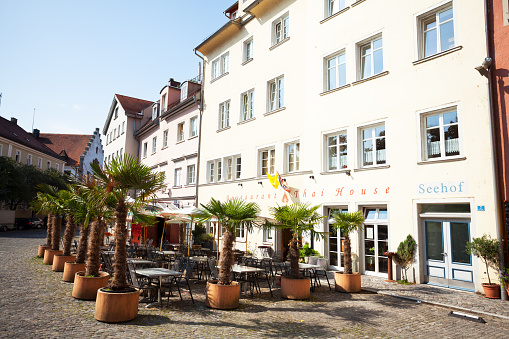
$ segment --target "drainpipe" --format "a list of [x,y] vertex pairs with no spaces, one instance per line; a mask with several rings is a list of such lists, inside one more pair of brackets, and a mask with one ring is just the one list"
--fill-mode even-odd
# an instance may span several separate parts
[[[505,248],[507,248],[507,241],[505,231],[505,207],[501,197],[501,174],[498,165],[497,131],[495,125],[497,119],[493,105],[493,99],[492,80],[493,74],[490,67],[486,76],[487,80],[488,94],[488,105],[490,111],[491,141],[495,183],[495,207],[497,218],[497,225],[498,237],[501,242],[502,250],[499,256],[499,269],[502,270],[505,266]],[[484,7],[485,23],[486,45],[487,57],[494,59],[491,55],[492,48],[490,48],[490,36],[489,31],[490,27],[489,23],[490,13],[489,0],[484,0]],[[505,288],[501,284],[501,300],[508,300],[508,296]]]
[[199,185],[200,171],[201,151],[202,131],[202,119],[204,103],[204,84],[205,66],[204,57],[198,54],[196,49],[194,49],[195,55],[202,59],[202,72],[201,87],[200,91],[201,101],[199,105],[199,131],[198,146],[197,159],[196,182],[195,203],[195,207],[198,207],[198,195],[199,191],[198,189]]

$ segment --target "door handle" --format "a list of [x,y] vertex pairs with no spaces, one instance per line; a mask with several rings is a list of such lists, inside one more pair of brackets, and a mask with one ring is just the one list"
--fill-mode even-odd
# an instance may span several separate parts
[[447,256],[449,254],[445,253],[441,253],[442,255]]

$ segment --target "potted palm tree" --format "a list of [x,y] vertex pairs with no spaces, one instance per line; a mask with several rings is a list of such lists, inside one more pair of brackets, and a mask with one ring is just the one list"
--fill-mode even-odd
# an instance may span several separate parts
[[51,215],[49,207],[48,197],[47,197],[46,193],[41,192],[37,192],[37,196],[32,202],[32,206],[36,212],[48,214],[47,215],[46,240],[46,244],[39,245],[38,250],[38,257],[43,258],[46,249],[51,249],[52,230]]
[[[45,249],[43,263],[52,266],[54,256],[58,254],[62,254],[60,247],[61,225],[60,215],[64,212],[62,201],[59,196],[59,188],[44,184],[37,187],[43,192],[43,196],[41,196],[41,200],[37,199],[35,205],[40,210],[49,212],[48,224],[51,224],[51,249]],[[48,231],[49,233],[49,226]]]
[[[98,204],[105,204],[108,200],[113,198],[115,202],[114,214],[115,226],[115,238],[114,271],[112,279],[108,286],[97,291],[95,314],[96,320],[106,322],[122,322],[131,320],[137,317],[138,310],[139,290],[129,285],[126,278],[127,256],[126,246],[127,240],[127,229],[126,218],[129,211],[142,220],[147,222],[147,218],[137,214],[143,205],[153,198],[156,191],[163,187],[165,178],[164,173],[153,173],[149,167],[139,162],[138,158],[128,155],[113,160],[103,167],[96,163],[91,163],[90,167],[98,185],[98,189],[94,191],[92,195]],[[129,199],[129,192],[136,191],[135,199]],[[93,245],[99,247],[100,243]],[[93,227],[92,233],[96,232]]]
[[281,294],[283,298],[290,299],[308,299],[310,296],[310,278],[301,276],[299,265],[300,254],[299,249],[299,242],[302,238],[303,234],[309,234],[313,237],[318,238],[323,237],[328,233],[316,231],[315,226],[324,218],[316,212],[320,206],[312,206],[308,203],[297,203],[295,204],[273,207],[270,208],[270,212],[275,222],[266,221],[264,227],[270,229],[285,230],[290,230],[292,234],[292,238],[290,241],[289,251],[290,265],[290,275],[281,277]]
[[335,291],[352,293],[353,292],[361,292],[361,275],[358,273],[354,273],[352,269],[352,259],[351,248],[350,233],[360,230],[364,221],[362,210],[350,213],[345,213],[337,212],[332,215],[331,224],[337,233],[338,230],[344,238],[343,246],[344,264],[344,272],[335,272]]
[[208,281],[206,288],[206,305],[212,308],[221,309],[233,309],[239,307],[240,285],[236,282],[230,280],[234,258],[233,244],[235,239],[236,230],[244,226],[247,232],[251,231],[254,226],[258,226],[257,214],[260,210],[259,206],[255,203],[242,200],[237,198],[229,200],[223,203],[212,198],[208,204],[204,205],[202,203],[201,213],[198,218],[202,220],[206,220],[215,217],[218,221],[218,227],[222,226],[224,231],[219,266],[218,281]]
[[487,279],[488,277],[488,283],[482,283],[483,288],[485,293],[485,297],[495,299],[500,299],[500,284],[492,283],[490,278],[489,271],[490,266],[498,270],[498,266],[500,247],[500,241],[493,239],[485,233],[481,238],[473,238],[471,242],[467,242],[466,246],[466,250],[469,255],[473,255],[481,259],[481,261],[485,264]]

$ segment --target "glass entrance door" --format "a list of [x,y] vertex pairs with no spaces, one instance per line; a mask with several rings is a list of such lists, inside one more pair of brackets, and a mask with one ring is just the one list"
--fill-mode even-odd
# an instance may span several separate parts
[[470,239],[470,221],[444,220],[426,220],[424,223],[424,231],[426,244],[425,251],[426,264],[425,277],[425,281],[434,284],[455,288],[474,290],[472,259],[466,252],[466,244]]
[[348,210],[335,208],[337,209],[328,208],[328,214],[327,223],[329,235],[329,262],[330,266],[334,269],[340,270],[344,270],[343,244],[344,238],[341,234],[339,230],[336,232],[329,221],[333,213],[342,213]]
[[364,234],[364,273],[367,274],[383,276],[387,276],[388,270],[388,258],[384,254],[388,249],[388,227],[387,208],[367,208],[365,211]]

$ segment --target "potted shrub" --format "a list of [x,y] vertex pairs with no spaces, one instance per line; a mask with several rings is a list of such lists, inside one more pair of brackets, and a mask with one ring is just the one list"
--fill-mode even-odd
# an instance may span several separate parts
[[488,278],[488,283],[482,283],[486,298],[500,299],[500,284],[492,283],[490,278],[489,271],[490,266],[498,270],[498,264],[500,247],[500,243],[497,239],[493,239],[488,235],[484,234],[481,238],[473,238],[472,242],[467,242],[466,246],[466,250],[469,255],[473,255],[481,259],[481,261],[485,264],[486,272],[485,272]]
[[300,250],[300,258],[301,258],[303,262],[311,264],[317,264],[318,258],[321,254],[316,250],[310,247],[308,243],[306,243]]
[[292,234],[292,238],[290,241],[289,251],[290,265],[290,275],[281,277],[281,294],[283,298],[292,299],[308,299],[310,296],[310,278],[301,276],[299,265],[300,252],[298,246],[303,234],[307,233],[316,238],[324,237],[326,233],[317,231],[313,228],[324,218],[316,212],[320,206],[312,206],[308,203],[298,203],[294,204],[274,207],[269,208],[275,223],[272,223],[267,220],[265,224],[265,228],[285,229],[290,230]]
[[408,276],[407,271],[409,267],[413,264],[417,245],[413,237],[409,234],[405,240],[400,243],[397,249],[396,253],[393,258],[394,258],[395,263],[399,265],[404,273],[402,280],[397,282],[405,284],[409,283],[408,282]]
[[352,259],[351,248],[350,233],[360,230],[364,221],[362,210],[350,213],[334,213],[330,222],[336,232],[339,231],[344,238],[343,246],[344,262],[344,272],[335,272],[335,291],[352,293],[353,292],[361,292],[361,275],[358,273],[354,273],[352,269]]
[[[137,318],[139,297],[139,290],[128,284],[126,272],[127,262],[127,253],[126,249],[127,239],[127,230],[126,221],[128,211],[132,212],[140,221],[146,222],[154,219],[147,216],[141,216],[138,212],[146,203],[154,197],[155,192],[163,187],[165,179],[164,173],[153,173],[149,167],[141,163],[133,155],[128,155],[114,159],[103,167],[96,163],[91,163],[90,167],[98,185],[98,189],[93,191],[92,195],[99,204],[107,204],[112,198],[115,203],[114,213],[115,227],[115,249],[112,280],[106,288],[102,288],[97,291],[95,314],[95,320],[114,323],[128,321]],[[129,198],[129,193],[133,191],[138,192],[134,198]],[[92,234],[101,230],[92,228]],[[93,245],[100,248],[100,242]]]
[[203,220],[209,219],[213,217],[217,218],[218,226],[224,230],[219,265],[218,281],[211,280],[207,282],[206,291],[206,306],[218,309],[233,309],[239,307],[240,287],[240,283],[230,280],[231,271],[234,263],[234,252],[233,247],[235,238],[236,230],[241,227],[245,227],[247,232],[251,231],[253,227],[258,225],[257,220],[257,214],[260,210],[259,206],[253,202],[247,202],[237,198],[231,199],[223,203],[212,198],[208,204],[201,206],[199,218]]
[[46,243],[38,246],[38,251],[37,257],[43,258],[46,249],[51,249],[52,231],[51,233],[52,227],[51,219],[52,221],[51,212],[49,206],[47,194],[42,192],[38,192],[36,198],[32,202],[32,206],[37,212],[42,213],[48,213],[47,219],[46,236]]

